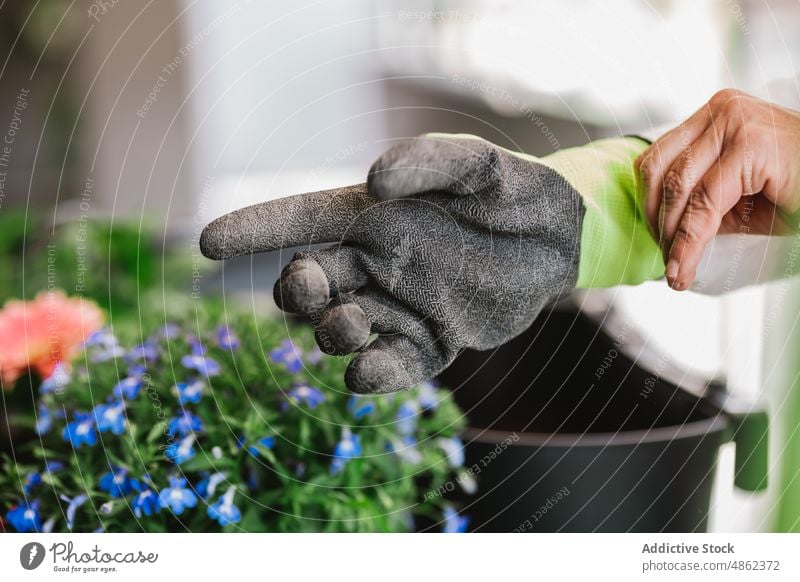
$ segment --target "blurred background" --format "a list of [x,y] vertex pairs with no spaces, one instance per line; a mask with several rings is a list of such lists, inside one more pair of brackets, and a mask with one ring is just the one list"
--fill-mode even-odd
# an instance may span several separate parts
[[[223,271],[200,257],[197,241],[203,225],[225,212],[268,198],[362,181],[371,162],[396,139],[431,131],[474,133],[503,146],[540,155],[608,135],[653,134],[692,113],[721,87],[736,87],[776,101],[786,98],[772,82],[800,71],[800,3],[796,0],[644,0],[493,2],[431,0],[375,2],[304,0],[288,3],[197,0],[38,0],[0,4],[0,238],[2,299],[29,296],[45,271],[24,267],[31,241],[93,221],[97,226],[92,293],[107,307],[114,289],[120,308],[142,311],[139,286],[157,281],[180,290],[187,302],[198,289],[234,296],[269,293],[282,257],[258,257],[229,262]],[[644,347],[667,355],[674,369],[726,380],[730,391],[748,401],[765,401],[772,419],[771,485],[766,492],[744,494],[731,488],[732,451],[723,448],[709,526],[712,531],[800,529],[800,448],[797,431],[800,408],[795,371],[786,363],[794,359],[797,283],[787,280],[718,297],[673,293],[659,282],[573,298],[587,312],[612,308],[642,333]],[[79,230],[67,237],[72,255],[81,249]],[[59,282],[70,293],[86,291],[71,279]]]

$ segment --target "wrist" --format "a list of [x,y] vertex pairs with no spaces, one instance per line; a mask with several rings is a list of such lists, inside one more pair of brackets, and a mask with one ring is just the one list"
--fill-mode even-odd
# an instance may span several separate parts
[[560,151],[539,161],[561,174],[583,198],[586,210],[582,225],[577,288],[601,288],[623,284],[634,285],[664,277],[664,266],[662,254],[647,225],[643,205],[643,193],[638,190],[633,160],[648,147],[647,142],[639,138],[630,137],[599,140],[583,146]]
[[786,207],[778,207],[778,213],[780,218],[794,234],[800,232],[800,207],[793,210],[791,210]]

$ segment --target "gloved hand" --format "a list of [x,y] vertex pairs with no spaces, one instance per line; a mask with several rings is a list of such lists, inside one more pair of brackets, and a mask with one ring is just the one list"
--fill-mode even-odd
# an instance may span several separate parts
[[[633,161],[648,144],[633,137],[601,141],[539,159],[508,151],[474,136],[428,134],[391,148],[372,165],[366,184],[289,197],[244,208],[213,221],[203,231],[200,242],[203,255],[215,259],[321,243],[339,243],[324,249],[297,253],[284,270],[274,290],[275,301],[284,311],[311,315],[321,349],[330,355],[359,352],[347,368],[346,385],[356,393],[390,392],[413,386],[444,370],[463,348],[490,349],[505,343],[529,327],[544,305],[577,286],[592,287],[641,282],[664,275],[662,257],[646,226],[634,185]],[[368,344],[370,334],[379,336]]]

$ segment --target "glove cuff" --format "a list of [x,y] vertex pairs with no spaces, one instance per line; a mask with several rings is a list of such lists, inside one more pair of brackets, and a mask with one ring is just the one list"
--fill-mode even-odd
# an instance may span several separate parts
[[664,277],[664,266],[662,254],[648,227],[643,206],[643,196],[637,187],[634,159],[647,148],[647,142],[639,138],[629,137],[599,140],[580,147],[562,150],[539,161],[561,174],[582,197],[586,207],[582,228],[577,288],[603,288],[623,284],[634,285]]

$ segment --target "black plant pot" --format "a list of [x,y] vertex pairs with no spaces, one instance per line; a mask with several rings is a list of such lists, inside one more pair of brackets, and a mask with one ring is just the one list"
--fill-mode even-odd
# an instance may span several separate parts
[[[724,403],[724,387],[718,383],[701,383],[684,375],[674,384],[662,376],[671,367],[667,358],[656,358],[644,348],[632,330],[619,325],[612,338],[587,317],[573,312],[551,311],[524,334],[496,351],[464,353],[442,376],[441,381],[455,391],[456,399],[469,416],[470,427],[465,436],[467,466],[479,484],[475,495],[456,494],[464,514],[470,515],[472,531],[594,532],[697,532],[706,530],[716,458],[720,445],[733,440],[736,444],[736,485],[749,491],[766,488],[767,417],[762,411],[731,411],[730,403]],[[701,396],[681,388],[691,382]],[[658,373],[654,374],[641,365],[646,359]],[[634,359],[625,352],[636,352]]]

